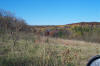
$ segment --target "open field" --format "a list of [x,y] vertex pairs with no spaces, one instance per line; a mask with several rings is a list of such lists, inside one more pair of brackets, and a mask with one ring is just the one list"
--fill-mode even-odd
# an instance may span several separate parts
[[96,55],[100,53],[100,44],[96,43],[92,43],[81,41],[71,40],[56,38],[47,37],[35,36],[31,34],[26,34],[28,35],[23,34],[21,35],[19,34],[20,39],[16,41],[15,46],[13,41],[14,40],[10,39],[6,41],[5,42],[1,40],[3,38],[0,38],[0,66],[85,66],[88,61],[91,57]]

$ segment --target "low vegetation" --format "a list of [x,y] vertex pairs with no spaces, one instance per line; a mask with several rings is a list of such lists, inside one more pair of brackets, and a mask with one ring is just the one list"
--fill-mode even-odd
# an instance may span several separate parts
[[[35,36],[31,34],[27,35],[26,37],[25,33],[23,36],[21,35],[19,40],[15,43],[17,44],[15,46],[12,39],[9,39],[9,41],[3,42],[1,40],[0,45],[0,66],[85,66],[90,58],[93,56],[94,56],[100,53],[99,50],[100,52],[100,45],[96,43],[90,43],[82,41],[68,40],[66,40],[58,38],[42,37],[41,36],[39,41],[38,37],[39,38],[38,36]],[[29,39],[26,39],[27,38]]]

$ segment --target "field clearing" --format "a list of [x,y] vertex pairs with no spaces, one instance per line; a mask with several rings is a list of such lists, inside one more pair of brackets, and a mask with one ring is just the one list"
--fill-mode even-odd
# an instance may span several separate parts
[[90,58],[98,54],[100,54],[100,44],[98,43],[94,43],[82,41],[73,40],[69,40],[57,38],[45,37],[34,36],[34,39],[31,35],[28,40],[26,39],[22,39],[18,40],[15,46],[13,46],[13,42],[14,41],[10,40],[6,42],[0,42],[0,66],[86,66],[87,63]]
[[[58,44],[60,47],[60,44],[63,46],[77,50],[81,50],[78,52],[76,51],[75,55],[76,53],[78,57],[79,55],[78,59],[80,56],[81,59],[75,61],[81,62],[79,63],[83,65],[78,65],[80,66],[85,66],[89,59],[94,56],[100,54],[100,47],[99,49],[100,45],[99,43],[95,43],[82,41],[73,40],[69,40],[59,39],[59,38],[55,40],[57,41],[56,44]],[[56,39],[51,39],[52,41]],[[71,52],[74,52],[72,49]]]

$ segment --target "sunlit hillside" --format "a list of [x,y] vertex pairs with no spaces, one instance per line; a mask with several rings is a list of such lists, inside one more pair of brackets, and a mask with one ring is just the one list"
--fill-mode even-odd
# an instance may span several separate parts
[[79,22],[81,23],[76,23],[64,25],[60,25],[50,26],[32,26],[28,27],[32,30],[29,31],[33,32],[32,31],[36,34],[43,36],[57,37],[65,39],[69,39],[80,40],[91,42],[100,42],[100,37],[99,39],[100,35],[100,22]]

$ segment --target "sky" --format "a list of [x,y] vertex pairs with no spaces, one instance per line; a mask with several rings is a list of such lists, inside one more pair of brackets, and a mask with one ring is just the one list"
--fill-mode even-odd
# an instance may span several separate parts
[[91,22],[95,21],[100,22],[100,0],[0,0],[0,9],[4,9],[5,10],[10,11],[16,16],[20,18],[21,18],[25,19],[27,24],[32,25],[61,25],[73,23],[80,22],[89,22],[93,21]]

